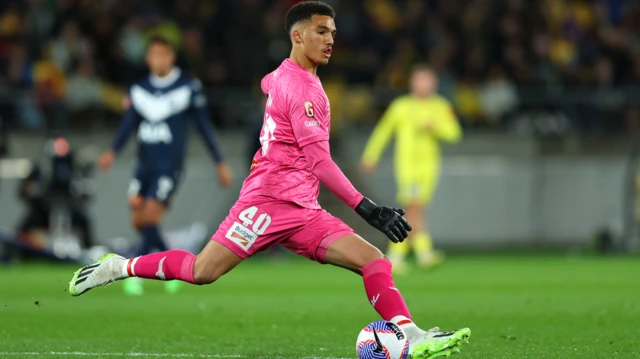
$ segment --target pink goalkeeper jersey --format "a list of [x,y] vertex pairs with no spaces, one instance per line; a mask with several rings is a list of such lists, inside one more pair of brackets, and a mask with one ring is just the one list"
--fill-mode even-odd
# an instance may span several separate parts
[[292,202],[306,208],[320,208],[317,198],[319,194],[319,181],[313,174],[301,148],[312,143],[329,139],[330,119],[330,105],[319,78],[287,58],[276,70],[264,77],[261,84],[263,92],[268,95],[260,140],[262,147],[254,157],[250,174],[244,183],[240,195],[240,201],[260,196]]

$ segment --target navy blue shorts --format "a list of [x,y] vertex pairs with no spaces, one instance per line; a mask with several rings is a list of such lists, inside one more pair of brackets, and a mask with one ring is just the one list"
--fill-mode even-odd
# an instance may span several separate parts
[[140,169],[136,171],[134,178],[130,182],[128,190],[128,195],[131,200],[132,206],[142,202],[143,199],[154,199],[168,206],[172,198],[178,187],[181,174],[180,170],[167,171],[165,170],[150,170]]

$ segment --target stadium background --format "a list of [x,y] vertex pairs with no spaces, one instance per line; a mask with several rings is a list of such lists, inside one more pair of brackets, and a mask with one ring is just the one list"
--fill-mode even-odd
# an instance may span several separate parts
[[[414,1],[374,0],[326,0],[336,9],[338,36],[330,65],[318,70],[332,105],[332,155],[358,189],[379,203],[395,203],[395,189],[389,149],[373,177],[365,177],[357,170],[364,144],[378,118],[395,95],[405,92],[408,69],[413,62],[428,61],[440,74],[440,93],[452,102],[465,131],[461,144],[445,146],[441,182],[429,211],[429,223],[436,246],[449,250],[479,251],[561,249],[561,254],[591,248],[594,238],[610,236],[623,250],[639,249],[635,226],[636,185],[634,141],[640,128],[640,8],[634,1],[614,0],[436,0]],[[191,137],[185,181],[163,226],[165,230],[187,227],[198,221],[208,226],[204,238],[215,230],[237,196],[252,154],[247,151],[261,126],[263,100],[258,81],[288,56],[289,46],[282,19],[292,0],[222,0],[130,1],[33,0],[0,2],[0,109],[2,142],[8,149],[0,161],[0,232],[9,238],[25,208],[17,196],[17,187],[32,161],[41,156],[46,140],[63,134],[84,161],[91,162],[107,148],[119,123],[125,89],[144,73],[145,40],[157,32],[166,36],[180,49],[179,65],[203,81],[221,146],[235,173],[233,189],[224,191],[216,184],[214,164],[197,135]],[[570,269],[564,260],[493,256],[452,258],[428,282],[452,295],[440,293],[425,302],[455,310],[457,314],[437,313],[433,319],[500,332],[470,357],[537,358],[535,348],[558,354],[564,351],[535,346],[508,356],[496,349],[505,343],[525,344],[514,333],[526,323],[537,326],[526,334],[537,335],[541,327],[552,340],[573,333],[562,323],[573,321],[573,328],[600,325],[613,342],[616,333],[628,333],[640,312],[637,303],[617,302],[614,297],[633,297],[637,279],[625,275],[638,270],[636,261],[610,262],[590,259]],[[52,298],[24,284],[46,272],[63,282],[71,271],[35,266],[19,278],[2,271],[0,298],[16,311],[6,317],[24,326],[17,333],[4,330],[4,348],[13,351],[24,343],[48,343],[50,349],[60,350],[48,330],[65,332],[69,327],[38,327],[41,320],[22,301],[44,300],[47,322],[65,319],[71,305],[87,316],[93,308],[88,301],[63,304],[62,285],[36,280],[43,289],[61,291]],[[132,140],[109,174],[96,173],[92,179],[95,196],[89,208],[98,242],[105,243],[119,236],[137,242],[127,214],[126,189],[134,163]],[[117,289],[95,300],[99,307],[117,318],[108,333],[127,332],[125,315],[150,313],[149,302],[126,303]],[[386,241],[325,190],[319,200],[332,214],[341,217],[382,249]],[[222,299],[254,306],[242,284],[255,285],[254,266],[237,274],[238,284],[220,283],[230,293]],[[283,276],[273,287],[289,293],[301,303],[313,303],[311,286],[291,289],[280,266],[269,270]],[[329,281],[319,270],[292,263],[321,282],[337,285],[347,298],[364,301],[361,293],[350,293],[343,284],[356,279]],[[636,357],[632,356],[591,356],[598,340],[584,329],[582,342],[576,338],[576,357]],[[350,344],[360,326],[375,316],[367,311],[330,323],[342,325],[356,316],[343,343]],[[424,294],[422,278],[400,279],[411,306]],[[117,353],[135,348],[151,351],[166,349],[151,342],[133,342],[118,337]],[[259,308],[237,311],[216,305],[226,319],[256,312]],[[330,320],[317,313],[294,315],[291,322]],[[236,348],[231,334],[218,333],[231,354]],[[187,334],[176,343],[179,352],[191,349]],[[459,278],[474,264],[478,274],[467,281]],[[271,328],[255,316],[249,329]],[[197,303],[202,299],[193,289],[183,301]],[[113,310],[114,303],[132,305],[121,314]],[[269,344],[280,340],[265,333],[256,335]],[[461,297],[480,304],[467,311]],[[171,307],[159,289],[153,298]],[[548,299],[555,317],[543,317]],[[338,338],[332,331],[318,337],[329,341]],[[560,291],[559,286],[575,289],[573,295]],[[602,306],[619,310],[615,313],[596,310]],[[548,271],[539,272],[539,263],[548,263]],[[110,351],[100,345],[83,350]],[[554,278],[547,287],[540,277]],[[201,342],[193,347],[211,349]]]
[[[331,1],[339,15],[336,20],[340,33],[331,65],[319,70],[332,104],[333,155],[359,189],[381,203],[394,201],[390,166],[390,150],[372,180],[365,179],[357,170],[358,159],[373,125],[393,96],[405,91],[408,66],[417,61],[429,61],[440,74],[440,93],[452,101],[464,127],[465,137],[460,145],[446,147],[441,184],[429,214],[435,241],[442,245],[487,245],[586,244],[598,229],[608,228],[621,235],[624,227],[625,189],[625,166],[630,150],[630,139],[640,125],[639,101],[640,60],[637,9],[621,1],[375,1]],[[143,59],[146,38],[158,32],[171,39],[180,50],[180,64],[204,83],[222,148],[236,172],[235,191],[221,191],[214,182],[214,169],[197,136],[192,136],[186,180],[165,226],[169,228],[201,221],[214,230],[234,199],[248,168],[250,140],[254,142],[262,120],[262,100],[258,81],[289,53],[281,18],[292,1],[188,1],[26,1],[4,1],[0,8],[1,107],[10,151],[7,158],[35,159],[41,154],[44,141],[57,133],[68,136],[71,144],[88,160],[106,148],[119,122],[124,91],[134,80],[145,74]],[[125,210],[124,191],[132,169],[132,144],[109,174],[95,176],[96,196],[90,208],[97,238],[134,237]],[[14,186],[25,166],[3,162],[0,227],[12,228],[21,213]],[[347,210],[333,196],[323,196],[323,204],[340,216]],[[359,221],[349,223],[366,230]]]

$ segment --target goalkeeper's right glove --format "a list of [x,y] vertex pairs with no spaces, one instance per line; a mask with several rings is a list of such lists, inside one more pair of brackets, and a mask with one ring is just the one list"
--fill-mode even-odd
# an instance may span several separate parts
[[366,197],[358,204],[355,211],[371,225],[385,234],[393,243],[403,242],[408,236],[407,230],[411,232],[412,228],[408,221],[403,216],[405,213],[404,209],[400,209],[389,207],[380,207]]

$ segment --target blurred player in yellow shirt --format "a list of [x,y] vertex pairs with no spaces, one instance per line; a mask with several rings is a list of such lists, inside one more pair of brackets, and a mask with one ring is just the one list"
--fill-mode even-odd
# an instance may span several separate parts
[[433,250],[432,241],[425,222],[425,209],[431,199],[437,185],[440,169],[440,141],[455,143],[459,141],[462,135],[461,130],[452,107],[446,99],[435,93],[437,86],[437,76],[429,66],[420,64],[412,69],[410,80],[410,93],[396,98],[390,105],[374,130],[366,146],[362,159],[361,167],[365,174],[372,174],[381,155],[392,136],[396,135],[394,167],[398,188],[398,201],[407,211],[406,217],[414,227],[407,241],[389,245],[388,254],[396,270],[401,272],[406,269],[405,259],[412,244],[419,266],[428,267],[436,265],[442,260],[442,253]]

